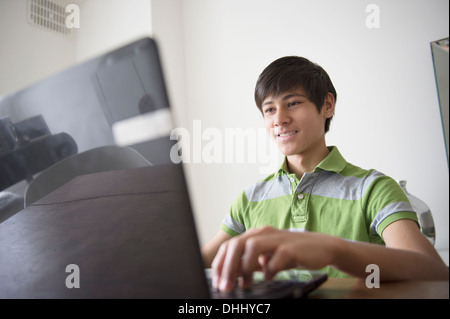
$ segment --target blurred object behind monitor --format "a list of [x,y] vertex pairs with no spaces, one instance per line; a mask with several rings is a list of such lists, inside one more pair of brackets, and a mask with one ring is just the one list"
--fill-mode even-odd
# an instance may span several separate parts
[[431,42],[431,48],[433,60],[433,64],[435,73],[436,83],[439,101],[441,117],[444,135],[447,159],[449,165],[449,94],[449,38],[447,38]]

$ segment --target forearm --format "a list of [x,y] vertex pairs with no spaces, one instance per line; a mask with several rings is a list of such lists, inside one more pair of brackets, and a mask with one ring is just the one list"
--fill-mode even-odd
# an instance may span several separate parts
[[206,245],[202,247],[201,248],[201,253],[203,260],[205,269],[206,268],[210,268],[215,255],[216,251],[211,248],[210,246]]
[[[393,240],[388,232],[384,239],[389,238],[390,245],[396,249],[373,244],[347,240],[330,235],[312,232],[305,232],[299,233],[267,227],[258,229],[252,229],[228,241],[221,246],[212,264],[213,272],[213,285],[223,291],[227,291],[233,288],[238,277],[243,277],[241,284],[245,287],[251,287],[253,272],[257,270],[264,272],[267,279],[271,279],[280,271],[296,267],[302,267],[308,269],[320,269],[326,266],[332,266],[345,273],[360,278],[367,278],[366,267],[372,264],[377,265],[380,271],[380,281],[416,280],[448,280],[448,269],[432,246],[427,241],[424,237],[418,237],[418,240],[406,240],[407,244],[401,247],[403,240]],[[408,235],[403,230],[402,235]]]
[[389,248],[379,245],[357,242],[342,240],[337,240],[335,247],[333,266],[341,271],[356,277],[367,278],[366,267],[371,264],[376,264],[380,270],[380,280],[385,281],[408,280],[449,280],[449,272],[447,266],[438,258],[422,253],[406,250]]
[[204,262],[205,269],[211,267],[211,264],[221,244],[223,243],[232,237],[232,236],[228,234],[221,230],[219,230],[213,237],[211,240],[201,247],[201,252]]

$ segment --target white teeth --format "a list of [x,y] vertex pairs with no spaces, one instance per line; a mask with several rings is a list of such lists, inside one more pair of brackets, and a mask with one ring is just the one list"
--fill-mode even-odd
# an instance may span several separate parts
[[285,137],[293,135],[297,132],[295,131],[292,132],[279,134],[280,137]]

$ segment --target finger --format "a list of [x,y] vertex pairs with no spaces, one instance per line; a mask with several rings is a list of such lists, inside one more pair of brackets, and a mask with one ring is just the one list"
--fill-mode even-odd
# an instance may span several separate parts
[[265,242],[264,238],[258,236],[254,236],[246,240],[245,247],[245,252],[241,261],[242,265],[242,278],[241,287],[245,289],[250,288],[253,282],[253,273],[256,271],[261,270],[260,258],[268,248],[264,246]]
[[280,271],[289,269],[293,268],[297,266],[296,258],[296,254],[292,251],[292,247],[288,244],[280,244],[275,250],[273,254],[267,264],[265,270],[265,275],[267,279],[271,279]]
[[243,287],[248,288],[251,286],[253,277],[253,272],[258,270],[262,270],[265,272],[266,265],[271,258],[270,257],[276,249],[280,243],[279,240],[279,236],[265,233],[261,233],[261,234],[253,236],[246,241],[245,252],[242,261]]
[[241,275],[241,260],[244,250],[245,237],[238,236],[229,240],[226,251],[224,255],[223,265],[222,266],[220,276],[219,289],[225,292],[230,291],[234,289],[237,278]]
[[[228,291],[233,289],[238,278],[242,275],[241,268],[241,261],[244,253],[245,243],[249,237],[250,237],[261,232],[261,230],[255,229],[250,229],[244,233],[229,240],[224,248],[220,250],[220,252],[215,269],[216,275],[215,283],[217,288],[222,291]],[[245,282],[251,282],[252,274],[244,274]],[[242,286],[243,282],[241,281],[240,285]]]
[[268,262],[269,262],[272,257],[273,254],[271,253],[265,253],[267,254],[263,254],[258,257],[259,268],[261,269],[258,269],[264,273],[266,272]]
[[220,280],[223,267],[223,263],[225,258],[228,245],[227,241],[220,246],[218,251],[211,265],[212,271],[212,285],[214,288],[218,288]]
[[259,260],[260,257],[259,252],[262,251],[259,242],[263,240],[264,236],[270,235],[275,229],[268,227],[262,228],[249,230],[244,234],[240,236],[244,246],[243,255],[241,259],[241,273],[242,277],[239,283],[240,287],[244,288],[250,288],[253,282],[253,275],[254,271],[262,270],[260,261]]
[[[215,287],[222,291],[229,291],[233,289],[238,278],[242,275],[241,286],[248,287],[251,285],[253,277],[253,271],[261,269],[258,260],[259,251],[263,251],[263,247],[255,249],[257,247],[252,247],[253,240],[250,240],[250,245],[246,248],[246,244],[248,240],[258,236],[261,241],[264,237],[278,231],[270,227],[268,228],[256,229],[248,230],[243,234],[235,237],[226,242],[226,246],[220,248],[218,253],[213,262],[213,274]],[[242,269],[242,262],[243,260],[247,262],[244,272]],[[272,244],[269,250],[273,250],[276,245]]]

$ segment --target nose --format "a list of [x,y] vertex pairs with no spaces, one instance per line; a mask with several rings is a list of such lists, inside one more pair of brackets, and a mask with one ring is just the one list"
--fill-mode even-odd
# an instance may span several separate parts
[[274,122],[274,125],[277,126],[288,124],[290,121],[290,117],[287,110],[285,110],[282,108],[278,108],[277,111]]

